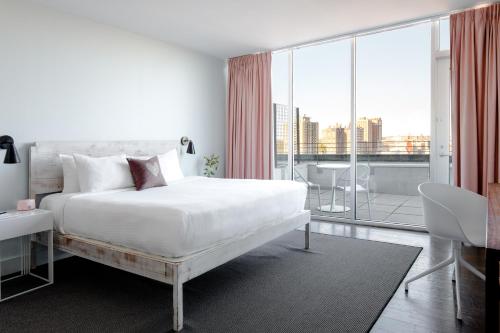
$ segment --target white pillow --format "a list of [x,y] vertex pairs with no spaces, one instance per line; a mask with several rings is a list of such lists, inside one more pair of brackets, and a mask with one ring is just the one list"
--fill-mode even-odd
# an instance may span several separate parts
[[73,156],[64,154],[60,154],[59,157],[62,163],[64,183],[64,185],[62,193],[71,193],[80,192],[80,188],[77,170],[75,162]]
[[160,166],[163,176],[166,182],[178,180],[184,178],[184,176],[179,163],[178,154],[177,150],[174,149],[162,155],[158,155]]
[[82,192],[93,192],[125,188],[134,186],[133,181],[128,163],[124,154],[120,155],[95,158],[79,154],[73,154],[77,169],[80,188]]

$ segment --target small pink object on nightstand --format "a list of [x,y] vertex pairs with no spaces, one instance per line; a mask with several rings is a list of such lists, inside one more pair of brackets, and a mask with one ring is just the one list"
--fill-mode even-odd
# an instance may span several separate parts
[[17,203],[17,210],[20,211],[27,211],[35,209],[35,200],[33,199],[27,199],[25,200],[19,200]]

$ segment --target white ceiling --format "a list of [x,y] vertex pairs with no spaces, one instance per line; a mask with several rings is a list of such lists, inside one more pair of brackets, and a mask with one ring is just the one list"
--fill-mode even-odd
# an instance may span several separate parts
[[485,2],[476,0],[246,0],[54,0],[30,0],[83,17],[196,50],[222,58],[226,58],[265,50],[269,50],[320,39],[340,34],[442,13],[473,6]]

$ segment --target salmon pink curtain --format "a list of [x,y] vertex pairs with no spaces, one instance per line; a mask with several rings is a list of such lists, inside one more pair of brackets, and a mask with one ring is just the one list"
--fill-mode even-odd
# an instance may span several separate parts
[[450,20],[451,44],[451,91],[453,159],[454,179],[456,185],[483,195],[487,193],[487,183],[500,181],[500,36],[500,3],[486,7],[451,15]]
[[272,140],[271,136],[272,130],[271,93],[271,52],[254,55],[250,55],[229,59],[228,68],[228,99],[226,178],[243,178],[270,179],[272,167]]

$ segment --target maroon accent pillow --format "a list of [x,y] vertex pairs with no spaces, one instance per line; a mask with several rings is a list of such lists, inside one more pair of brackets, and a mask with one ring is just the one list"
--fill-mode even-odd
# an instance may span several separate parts
[[141,190],[149,188],[162,186],[166,186],[167,184],[162,174],[160,166],[158,157],[156,156],[146,160],[142,159],[128,158],[127,159],[130,169],[135,186],[137,190]]

